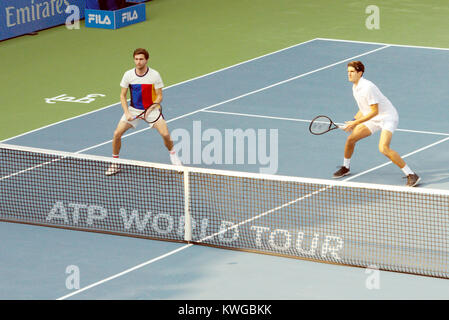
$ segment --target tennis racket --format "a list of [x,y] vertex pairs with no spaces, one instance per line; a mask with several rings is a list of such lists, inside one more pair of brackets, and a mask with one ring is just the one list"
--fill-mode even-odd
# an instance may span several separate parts
[[332,121],[329,117],[323,115],[319,115],[312,120],[309,126],[309,130],[311,134],[317,135],[321,135],[335,129],[342,129],[345,127],[339,126]]
[[162,108],[160,104],[156,103],[154,103],[140,114],[134,117],[134,119],[141,119],[151,124],[157,121],[162,115]]

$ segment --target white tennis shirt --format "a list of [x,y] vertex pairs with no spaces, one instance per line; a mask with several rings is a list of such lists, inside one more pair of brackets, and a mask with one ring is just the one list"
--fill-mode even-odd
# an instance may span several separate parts
[[389,99],[385,97],[375,84],[368,80],[362,77],[359,81],[357,85],[353,84],[353,95],[357,103],[359,108],[363,115],[366,115],[372,111],[369,105],[378,104],[378,115],[372,118],[372,120],[383,120],[390,119],[388,120],[398,119],[398,112]]

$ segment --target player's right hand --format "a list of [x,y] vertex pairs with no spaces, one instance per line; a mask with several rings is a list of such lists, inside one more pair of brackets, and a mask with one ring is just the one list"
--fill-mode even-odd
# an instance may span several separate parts
[[346,121],[345,123],[345,127],[344,125],[343,130],[347,132],[351,132],[355,127],[358,124],[354,121]]

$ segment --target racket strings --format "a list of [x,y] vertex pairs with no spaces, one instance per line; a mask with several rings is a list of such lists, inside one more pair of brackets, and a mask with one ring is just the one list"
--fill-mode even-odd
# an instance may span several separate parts
[[149,107],[146,111],[144,115],[144,120],[150,123],[154,122],[158,120],[161,114],[161,108],[159,104],[158,105]]
[[325,117],[319,117],[315,119],[311,122],[310,129],[313,133],[322,133],[326,132],[330,130],[332,126],[332,122],[329,118]]

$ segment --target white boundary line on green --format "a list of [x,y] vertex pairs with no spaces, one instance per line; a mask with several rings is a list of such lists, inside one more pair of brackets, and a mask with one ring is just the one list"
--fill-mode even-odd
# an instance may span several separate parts
[[[57,299],[58,300],[63,300],[94,287],[114,279],[145,266],[163,259],[179,252],[192,246],[191,244],[188,244],[157,257],[135,266],[117,274],[94,283]],[[234,98],[190,113],[172,120],[175,120],[190,115],[190,114],[200,112],[224,103],[235,100],[253,93],[259,92],[266,89],[298,78],[328,68],[356,57],[368,54],[392,46],[401,46],[403,45],[382,44],[363,42],[358,42],[361,43],[376,45],[384,45],[384,46],[357,56],[346,59],[341,61],[289,79],[262,89],[257,90]],[[301,45],[317,40],[351,42],[355,42],[357,41],[341,40],[320,38],[316,38],[311,40],[282,49],[265,55],[218,70],[186,81],[181,82],[165,88],[166,89],[173,87],[223,71],[273,54]],[[79,115],[71,118],[65,119],[55,123],[23,133],[19,135],[0,141],[1,142],[5,142],[33,132],[37,131],[71,120],[117,105],[119,103],[115,103],[108,106]],[[415,48],[435,49],[439,49],[441,48],[419,47]],[[378,167],[365,171],[370,172]],[[110,141],[100,144],[101,145],[110,142]],[[361,173],[356,176],[362,175],[364,173]],[[380,166],[388,165],[386,163]],[[149,129],[148,128],[141,130],[141,131]],[[353,176],[347,180],[354,178]],[[444,50],[449,50],[449,49],[441,49]],[[92,149],[93,147],[87,148]]]
[[[179,252],[192,246],[193,245],[189,244],[176,249],[169,252],[165,254],[133,267],[114,275],[94,283],[71,293],[61,297],[57,300],[63,300],[68,298],[109,281],[117,278],[128,273],[163,259]],[[403,156],[404,158],[429,148],[433,146],[449,140],[449,136],[439,141]],[[382,164],[378,166],[360,173],[354,176],[347,178],[342,181],[348,181],[379,168],[387,165],[391,163],[391,161]],[[302,75],[303,76],[319,71],[323,70],[354,58],[352,57],[341,61],[315,70]],[[389,47],[389,45],[384,46],[360,55],[365,55]],[[218,105],[216,104],[211,106],[198,110],[192,113],[204,111],[208,109]],[[278,83],[281,84],[297,78],[302,76],[298,76]],[[242,97],[240,96],[229,100],[235,100]],[[253,91],[253,93],[262,91],[260,90]],[[247,96],[252,93],[248,93],[242,96]],[[228,100],[218,104],[229,102]],[[139,131],[147,130],[148,128],[143,129]],[[273,85],[268,87],[275,86]],[[235,174],[235,172],[231,172]],[[411,190],[415,191],[414,189]]]
[[[258,60],[271,55],[276,54],[289,49],[315,41],[317,39],[312,39],[307,41],[278,50],[258,57],[254,58],[223,68],[217,70],[200,76],[171,85],[164,88],[166,90],[175,87],[209,76],[232,68],[254,61]],[[0,141],[0,143],[5,143],[10,140],[18,138],[22,136],[42,130],[50,127],[56,125],[72,120],[89,115],[93,113],[101,111],[114,106],[120,105],[120,101],[107,106],[94,110],[72,117],[38,128],[32,130]]]
[[[97,286],[126,274],[133,271],[169,256],[181,251],[190,247],[192,245],[186,245],[143,263],[112,276],[99,281],[61,297],[56,300],[63,300]],[[264,88],[259,89],[237,97],[209,106],[171,120],[174,120],[190,115],[190,114],[200,112],[208,109],[243,97],[272,87],[316,72],[326,69],[354,58],[352,57],[314,70],[297,76],[277,83]],[[362,54],[357,56],[365,55],[388,47],[384,45],[384,47],[378,48]],[[90,147],[89,149],[111,142],[109,140],[98,145]],[[134,134],[149,129],[147,128],[131,133]],[[79,153],[80,151],[76,152]]]
[[407,45],[395,44],[383,43],[373,42],[369,42],[353,40],[336,39],[330,38],[316,38],[313,40],[330,41],[338,42],[355,43],[363,44],[378,45],[387,45],[397,47],[412,48],[421,49],[438,50],[449,51],[449,48],[432,47],[426,46]]
[[[353,40],[335,39],[329,38],[315,38],[276,51],[251,59],[223,68],[217,70],[203,75],[168,86],[164,90],[174,87],[196,80],[239,66],[280,52],[302,45],[318,40],[323,41],[332,41],[339,42],[356,43],[372,45],[390,46],[399,47],[413,48],[435,50],[445,50],[449,51],[449,48],[428,47],[424,46],[403,45],[397,44],[392,44],[372,42],[359,41]],[[0,141],[0,143],[4,143],[10,140],[15,139],[28,134],[56,125],[88,115],[121,104],[118,102],[101,108],[69,118],[38,128],[28,131],[23,133]]]
[[[359,57],[367,55],[384,49],[389,47],[388,45],[386,46],[377,48],[336,62],[307,72],[273,84],[246,93],[208,106],[179,116],[165,121],[168,123],[184,118],[197,113],[202,112],[221,105],[246,97],[250,95],[258,93],[263,91],[304,77],[317,72],[330,68],[342,63],[353,60]],[[112,140],[108,140],[103,142],[83,149],[76,152],[77,153],[81,153],[104,145],[112,142]],[[150,127],[145,127],[145,128],[134,131],[123,136],[122,138],[126,138],[133,135],[137,134],[150,129]]]

